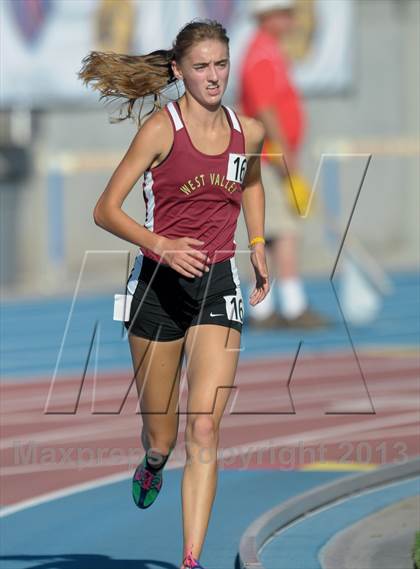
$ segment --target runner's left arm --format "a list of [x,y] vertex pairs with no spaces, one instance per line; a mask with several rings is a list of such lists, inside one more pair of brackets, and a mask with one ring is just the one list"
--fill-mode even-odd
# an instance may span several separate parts
[[[242,123],[244,127],[248,164],[243,186],[242,205],[249,241],[256,237],[264,237],[265,205],[265,199],[261,176],[260,157],[265,135],[264,125],[258,120],[247,117]],[[265,254],[265,243],[255,243],[251,249],[251,262],[254,268],[256,277],[256,285],[250,296],[250,304],[255,305],[262,301],[269,292],[269,278]]]

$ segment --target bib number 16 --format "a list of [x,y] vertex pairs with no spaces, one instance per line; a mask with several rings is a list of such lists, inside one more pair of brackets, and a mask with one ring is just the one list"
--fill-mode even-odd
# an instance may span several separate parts
[[239,290],[236,295],[228,295],[224,296],[226,307],[227,319],[243,323],[244,310],[243,305],[243,301],[242,296]]
[[247,165],[247,159],[245,155],[239,154],[230,153],[229,156],[227,178],[228,180],[237,182],[242,183],[244,179],[246,173]]

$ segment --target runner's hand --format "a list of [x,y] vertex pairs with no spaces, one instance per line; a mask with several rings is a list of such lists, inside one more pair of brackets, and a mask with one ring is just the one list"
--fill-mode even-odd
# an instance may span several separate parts
[[270,289],[269,278],[265,254],[265,247],[263,243],[256,243],[251,250],[251,262],[254,268],[256,279],[256,285],[249,298],[250,304],[254,306],[262,301],[267,295]]
[[160,239],[155,252],[161,256],[161,260],[182,275],[188,277],[203,276],[203,272],[209,272],[208,264],[211,259],[204,253],[194,248],[204,244],[204,242],[193,238],[185,237],[174,239],[163,238]]

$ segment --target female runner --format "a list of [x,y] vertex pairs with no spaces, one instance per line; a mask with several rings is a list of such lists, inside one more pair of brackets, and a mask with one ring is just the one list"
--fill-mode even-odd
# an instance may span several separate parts
[[[187,362],[188,393],[185,436],[187,458],[182,479],[183,543],[183,569],[202,567],[198,561],[206,535],[217,484],[217,453],[220,423],[236,374],[243,317],[242,297],[235,262],[234,233],[242,204],[249,238],[250,258],[256,277],[256,285],[250,296],[250,304],[255,305],[263,300],[270,289],[264,246],[264,194],[261,182],[259,157],[264,137],[264,128],[258,120],[239,115],[221,103],[229,75],[229,40],[223,27],[217,21],[204,20],[190,22],[178,34],[171,50],[161,50],[142,57],[92,52],[84,59],[79,77],[102,92],[102,97],[120,97],[128,99],[128,118],[137,99],[154,94],[155,111],[142,125],[93,210],[95,224],[140,247],[127,284],[127,301],[132,303],[126,324],[143,422],[142,443],[146,452],[133,477],[133,498],[139,508],[149,508],[161,489],[163,468],[176,444],[179,423],[178,402],[180,373],[184,354]],[[142,174],[146,213],[144,227],[121,210],[124,201]],[[165,87],[182,80],[186,91],[179,99],[160,109],[160,96]]]

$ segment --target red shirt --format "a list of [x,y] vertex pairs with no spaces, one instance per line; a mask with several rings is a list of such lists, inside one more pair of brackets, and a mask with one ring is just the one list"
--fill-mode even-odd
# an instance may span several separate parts
[[[190,237],[204,241],[204,245],[200,246],[200,250],[207,253],[212,262],[219,262],[234,257],[236,246],[234,236],[241,207],[242,193],[242,184],[246,169],[245,142],[242,128],[236,115],[229,107],[223,106],[231,129],[231,134],[228,146],[223,153],[216,155],[207,155],[194,147],[182,118],[178,103],[171,102],[165,108],[171,120],[174,132],[174,140],[172,148],[165,160],[158,165],[147,170],[144,175],[143,192],[146,208],[145,228],[171,239]],[[159,262],[159,256],[145,248],[141,248],[143,254]]]
[[280,131],[292,150],[297,150],[302,141],[304,125],[304,116],[300,96],[290,79],[287,63],[280,50],[277,40],[264,31],[258,30],[252,39],[244,55],[240,76],[240,103],[244,114],[255,118],[259,112],[267,108],[274,107],[277,116],[278,126]]

